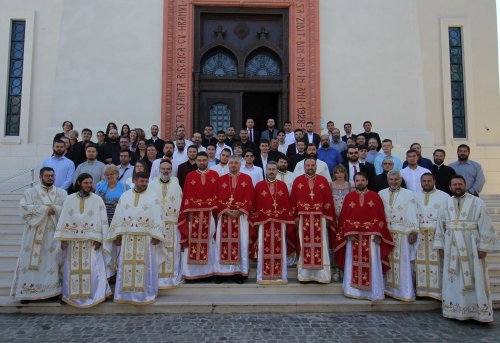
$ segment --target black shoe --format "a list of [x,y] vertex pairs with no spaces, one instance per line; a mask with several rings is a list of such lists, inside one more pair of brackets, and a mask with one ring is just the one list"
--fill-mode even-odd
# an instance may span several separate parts
[[20,303],[24,305],[29,303],[29,300],[21,300]]
[[221,276],[216,276],[215,279],[215,284],[221,284],[225,282],[225,277]]

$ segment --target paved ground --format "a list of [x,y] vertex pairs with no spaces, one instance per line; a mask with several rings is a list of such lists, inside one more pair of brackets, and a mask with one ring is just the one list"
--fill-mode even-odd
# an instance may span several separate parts
[[0,342],[7,342],[140,342],[263,342],[270,343],[311,342],[448,342],[455,340],[460,343],[469,342],[500,342],[500,310],[495,313],[497,319],[494,323],[484,324],[469,321],[465,322],[443,319],[439,312],[387,313],[337,313],[323,314],[319,313],[285,314],[183,314],[161,315],[80,315],[68,316],[46,315],[0,315]]

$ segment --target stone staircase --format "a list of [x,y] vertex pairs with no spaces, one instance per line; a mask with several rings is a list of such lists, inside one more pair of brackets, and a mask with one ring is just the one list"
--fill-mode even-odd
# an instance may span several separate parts
[[[231,313],[260,312],[342,312],[365,311],[425,311],[439,309],[440,303],[433,300],[419,300],[414,303],[405,303],[388,298],[382,303],[375,304],[368,301],[349,299],[342,295],[342,287],[340,283],[332,283],[327,285],[311,284],[301,284],[296,281],[296,268],[289,268],[288,273],[289,285],[257,285],[254,265],[247,282],[241,285],[229,282],[218,285],[211,283],[190,283],[174,289],[160,291],[157,302],[153,305],[139,306],[112,303],[108,301],[90,309],[80,309],[50,301],[43,301],[22,305],[8,296],[20,247],[20,243],[24,227],[19,214],[18,204],[21,194],[15,193],[0,193],[0,313],[39,313],[62,314],[95,313]],[[500,307],[500,253],[488,257],[491,286],[496,307]],[[496,228],[500,234],[500,195],[496,196],[484,196],[488,209]]]

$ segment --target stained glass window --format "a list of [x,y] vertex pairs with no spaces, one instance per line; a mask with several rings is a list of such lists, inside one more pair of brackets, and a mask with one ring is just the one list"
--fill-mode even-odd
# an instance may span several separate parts
[[465,99],[463,66],[462,33],[461,27],[448,27],[449,39],[450,71],[452,111],[453,138],[466,138],[466,116]]
[[247,76],[268,77],[276,76],[280,76],[281,72],[280,63],[273,58],[269,55],[264,53],[259,53],[248,60],[245,67],[245,72]]
[[217,77],[236,76],[237,74],[237,64],[234,58],[227,53],[223,51],[218,51],[207,58],[203,61],[202,66],[202,75],[213,76]]
[[231,111],[228,105],[224,103],[220,102],[212,105],[210,109],[210,123],[213,127],[215,132],[222,130],[226,131],[230,124]]
[[26,22],[22,20],[15,20],[17,21],[12,21],[11,28],[9,66],[9,75],[7,97],[7,107],[5,133],[6,136],[18,136],[20,131],[21,102],[22,90],[22,81],[24,57],[25,39],[25,32]]

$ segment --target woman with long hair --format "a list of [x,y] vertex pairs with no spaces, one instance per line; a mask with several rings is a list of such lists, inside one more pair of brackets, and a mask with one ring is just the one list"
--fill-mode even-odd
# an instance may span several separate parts
[[130,141],[129,146],[129,150],[136,153],[138,141],[139,140],[138,135],[136,129],[133,129],[131,130],[130,131],[129,137]]
[[129,137],[130,131],[130,126],[127,124],[123,124],[121,128],[120,137]]
[[135,177],[136,174],[140,172],[144,172],[149,175],[149,172],[147,164],[143,161],[138,160],[135,164],[134,167],[133,171],[132,176],[127,178],[126,183],[127,186],[131,189],[135,188],[134,187],[134,185],[133,181]]
[[107,125],[105,132],[105,142],[109,141],[108,140],[109,131],[112,129],[114,129],[118,130],[117,127],[116,123],[112,122],[109,122]]
[[135,152],[137,156],[137,159],[135,160],[142,160],[146,158],[147,158],[147,144],[145,140],[141,139],[140,138],[137,142],[137,147]]
[[69,139],[69,133],[72,129],[73,131],[73,123],[70,121],[64,121],[62,125],[63,132],[56,134],[53,140],[55,141],[58,140],[63,137],[68,137]]

